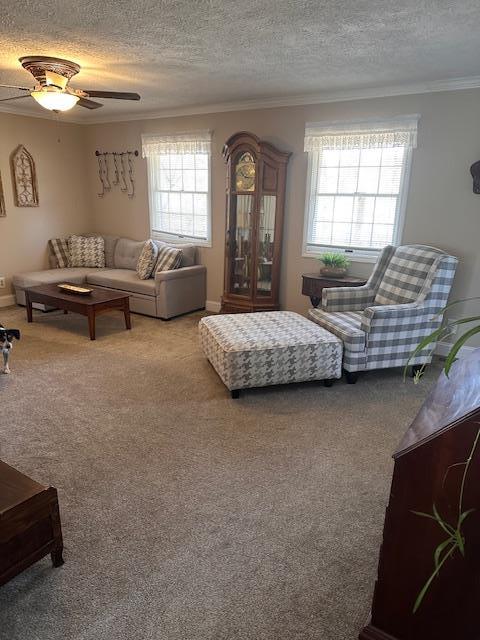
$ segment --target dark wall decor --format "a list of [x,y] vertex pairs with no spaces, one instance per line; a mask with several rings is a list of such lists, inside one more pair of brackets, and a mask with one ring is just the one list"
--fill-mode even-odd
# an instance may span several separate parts
[[35,165],[33,158],[26,148],[20,144],[12,153],[10,158],[15,206],[20,207],[35,207],[39,205],[37,179]]
[[[133,198],[135,194],[135,187],[133,159],[139,155],[138,150],[121,152],[101,152],[98,150],[94,151],[98,162],[98,173],[101,185],[101,190],[97,195],[102,198],[106,192],[111,190],[112,186],[119,186],[121,191],[126,193],[129,198]],[[112,169],[112,177],[110,173],[110,166]],[[111,162],[109,165],[109,158],[111,158]]]
[[2,179],[0,173],[0,217],[4,217],[6,216],[6,212],[4,196]]
[[478,194],[480,194],[480,161],[478,161],[471,165],[470,170],[473,180],[473,193]]
[[224,292],[222,298],[222,313],[274,310],[279,308],[280,265],[285,201],[286,171],[290,154],[279,150],[251,133],[239,132],[231,137],[225,144],[223,152],[227,167],[225,274]]
[[476,349],[466,357],[455,362],[447,378],[443,372],[393,456],[395,461],[389,504],[386,514],[370,623],[360,632],[359,640],[477,640],[479,636],[478,604],[480,599],[480,351]]

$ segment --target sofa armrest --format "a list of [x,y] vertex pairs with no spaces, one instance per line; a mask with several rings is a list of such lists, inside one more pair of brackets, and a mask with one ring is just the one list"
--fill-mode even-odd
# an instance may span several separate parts
[[158,283],[170,280],[175,280],[197,276],[206,273],[206,267],[203,265],[192,265],[194,266],[183,267],[176,269],[165,271],[157,271],[154,276],[156,283]]
[[342,311],[363,311],[369,305],[373,303],[375,295],[375,291],[367,284],[359,287],[338,287],[324,288],[322,292],[322,309],[329,312]]
[[441,325],[443,314],[438,314],[432,306],[422,301],[415,301],[415,302],[393,305],[381,305],[368,307],[364,310],[361,327],[367,333],[375,331],[383,332],[415,330],[420,335],[427,335],[433,331]]
[[206,302],[206,267],[202,265],[195,265],[168,271],[159,272],[155,274],[155,287],[157,311],[157,316],[161,318],[166,319],[196,310],[205,308]]

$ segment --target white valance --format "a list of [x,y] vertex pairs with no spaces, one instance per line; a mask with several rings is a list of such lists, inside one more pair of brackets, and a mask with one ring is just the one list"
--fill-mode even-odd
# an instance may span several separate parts
[[338,150],[365,148],[382,148],[404,146],[415,148],[417,144],[417,130],[419,115],[409,115],[392,119],[353,121],[344,122],[338,121],[330,122],[306,123],[304,146],[304,151],[319,151],[323,149]]
[[155,155],[164,154],[180,154],[211,153],[211,141],[212,135],[211,131],[195,131],[173,134],[142,134],[142,156],[147,158]]

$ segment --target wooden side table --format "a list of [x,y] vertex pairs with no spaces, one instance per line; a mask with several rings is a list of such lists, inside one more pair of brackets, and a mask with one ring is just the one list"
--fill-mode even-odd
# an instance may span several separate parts
[[0,586],[46,555],[50,553],[53,566],[58,567],[64,563],[62,556],[63,546],[57,492],[55,488],[41,485],[0,460]]
[[358,287],[364,285],[367,281],[367,280],[349,276],[339,277],[335,278],[324,276],[319,273],[302,274],[302,294],[309,296],[313,307],[317,307],[321,301],[322,297],[322,291],[325,288],[340,287]]

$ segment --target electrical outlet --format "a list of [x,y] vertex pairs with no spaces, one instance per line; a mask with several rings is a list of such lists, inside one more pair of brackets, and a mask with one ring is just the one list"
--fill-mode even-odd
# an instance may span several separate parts
[[0,277],[0,288],[5,288],[6,284],[5,281],[5,277],[1,276]]

